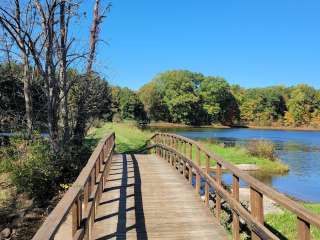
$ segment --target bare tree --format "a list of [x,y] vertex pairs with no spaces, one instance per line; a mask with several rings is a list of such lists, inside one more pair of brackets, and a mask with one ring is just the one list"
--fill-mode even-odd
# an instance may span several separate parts
[[35,0],[35,5],[38,11],[41,21],[43,45],[45,50],[44,59],[44,72],[42,72],[42,76],[46,82],[47,100],[48,126],[48,130],[52,147],[55,152],[59,152],[59,144],[58,121],[58,111],[59,89],[59,85],[58,80],[56,76],[56,66],[54,62],[54,54],[55,24],[55,12],[58,6],[57,0],[53,0],[47,1],[43,5],[39,0]]
[[[74,120],[74,124],[70,124],[71,117],[69,111],[70,106],[68,102],[69,91],[72,87],[74,81],[70,81],[68,74],[68,69],[73,60],[83,56],[79,51],[71,52],[70,47],[74,40],[68,36],[68,31],[70,20],[73,16],[77,15],[77,11],[73,11],[73,7],[78,10],[79,0],[29,0],[23,1],[19,0],[15,0],[12,9],[10,3],[7,8],[0,7],[0,23],[8,33],[14,40],[21,53],[20,57],[24,67],[24,88],[28,126],[31,135],[32,127],[32,106],[30,88],[30,81],[35,71],[40,76],[44,86],[46,101],[47,122],[49,137],[53,152],[58,153],[61,149],[61,145],[66,145],[69,141],[71,137],[71,126],[74,126],[72,133],[76,143],[82,143],[86,129],[86,124],[88,120],[91,106],[88,100],[92,86],[93,70],[93,64],[95,59],[97,43],[99,39],[99,27],[111,8],[111,3],[107,4],[105,8],[101,8],[101,0],[95,0],[93,12],[93,19],[90,31],[89,45],[89,49],[86,55],[86,66],[85,73],[79,81],[75,105],[76,109]],[[63,126],[62,131],[59,125],[60,118]],[[22,1],[25,6],[20,6]]]
[[[20,0],[15,0],[14,2],[14,14],[12,14],[7,10],[0,6],[0,23],[9,34],[19,48],[22,61],[23,69],[23,85],[25,104],[26,115],[28,135],[30,137],[32,133],[33,124],[32,117],[32,113],[33,111],[32,106],[32,102],[30,86],[31,76],[30,72],[29,55],[29,51],[25,41],[25,35],[27,34],[31,35],[32,27],[29,27],[27,32],[23,28],[27,25],[31,26],[34,23],[28,22],[23,23],[21,19],[21,15]],[[29,8],[30,10],[29,2],[26,10],[25,17],[26,21],[33,19],[29,15],[30,13]]]
[[88,89],[90,78],[93,78],[92,71],[93,73],[92,67],[95,59],[97,43],[99,39],[99,27],[109,12],[112,6],[110,1],[105,8],[101,7],[101,0],[95,0],[93,12],[93,18],[90,33],[90,46],[87,60],[87,64],[84,84],[82,84],[82,89],[80,92],[80,94],[77,108],[76,123],[74,131],[74,141],[77,143],[82,143],[85,134],[86,124],[87,118],[88,106],[86,106],[86,102],[87,94],[89,93]]

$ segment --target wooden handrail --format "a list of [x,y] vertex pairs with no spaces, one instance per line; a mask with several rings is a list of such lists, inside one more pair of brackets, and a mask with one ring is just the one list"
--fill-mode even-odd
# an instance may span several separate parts
[[[195,141],[179,135],[167,133],[156,133],[151,138],[153,145],[156,149],[155,153],[163,157],[170,156],[169,162],[175,166],[181,160],[189,166],[189,182],[191,182],[190,176],[190,172],[195,171],[196,175],[196,190],[199,194],[200,184],[200,176],[204,179],[206,183],[215,189],[217,195],[216,204],[216,217],[220,219],[221,203],[221,198],[228,202],[233,214],[233,239],[239,239],[239,217],[245,220],[249,228],[252,232],[252,239],[279,239],[264,226],[263,201],[263,196],[267,196],[272,199],[277,203],[297,216],[297,222],[298,234],[297,239],[310,239],[310,225],[320,228],[320,217],[305,208],[285,195],[266,185],[249,175],[232,164],[226,161],[217,155],[207,150],[199,143]],[[250,189],[251,214],[239,202],[239,181],[240,179],[246,182]],[[231,172],[233,177],[232,192],[227,191],[222,185],[221,180],[221,170],[222,166]],[[210,176],[207,170],[210,159],[216,160],[217,165],[215,177]],[[182,146],[186,146],[188,144],[191,152],[194,145],[196,150],[196,158],[194,162],[192,159],[192,152],[187,155]],[[200,159],[201,151],[206,157],[206,170],[204,171],[200,165]],[[208,187],[205,188],[205,202],[207,206],[207,201]]]
[[91,230],[95,216],[95,211],[103,190],[105,182],[104,182],[110,168],[111,159],[115,145],[115,133],[110,133],[100,141],[86,164],[73,184],[64,195],[57,205],[52,211],[32,239],[34,240],[53,239],[58,232],[61,226],[68,216],[70,214],[72,218],[72,238],[77,239],[90,238]]

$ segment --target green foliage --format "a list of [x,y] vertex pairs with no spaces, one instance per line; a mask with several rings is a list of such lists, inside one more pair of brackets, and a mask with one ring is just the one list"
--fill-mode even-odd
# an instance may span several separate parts
[[190,124],[195,125],[200,125],[203,121],[202,117],[203,113],[199,93],[198,95],[197,90],[203,78],[203,74],[195,73],[188,71],[182,70],[180,71],[168,71],[158,75],[155,79],[156,85],[159,90],[163,95],[163,100],[169,110],[170,116],[173,122],[180,123]]
[[290,94],[290,98],[288,101],[288,111],[293,121],[294,125],[298,126],[302,125],[306,125],[310,124],[313,117],[318,115],[320,108],[320,95],[319,91],[315,90],[314,88],[307,85],[298,85],[292,89]]
[[50,146],[48,141],[35,133],[32,140],[27,140],[20,136],[16,137],[11,137],[9,144],[0,148],[0,173],[8,173],[18,192],[25,192],[39,204],[42,204],[53,197],[57,192],[61,184],[67,184],[71,183],[75,180],[79,173],[86,163],[91,153],[91,146],[87,145],[80,146],[72,145],[65,146],[59,155],[52,155]]
[[[6,63],[0,64],[0,131],[7,131],[8,129],[16,131],[22,131],[25,127],[25,106],[23,89],[22,76],[22,66],[11,62],[10,64]],[[46,119],[45,101],[44,88],[37,74],[34,74],[31,82],[31,86],[32,103],[34,111],[34,124],[36,128],[42,128]]]
[[146,113],[144,110],[144,106],[137,94],[133,91],[128,88],[113,87],[112,90],[112,107],[113,117],[116,122],[126,119],[129,120],[144,120],[147,118]]
[[207,77],[201,82],[199,91],[204,103],[203,106],[207,113],[211,122],[219,122],[226,125],[232,125],[235,121],[239,120],[239,107],[237,102],[234,96],[233,96],[229,85],[225,79],[218,77]]
[[16,187],[18,191],[27,193],[39,203],[41,203],[54,195],[56,188],[56,178],[58,174],[57,170],[53,164],[53,157],[50,153],[50,148],[48,142],[37,135],[32,142],[19,137],[12,138],[9,146],[3,147],[1,152],[2,162],[6,162],[6,165],[1,167],[2,171],[9,172],[13,183]]
[[138,93],[139,97],[144,105],[144,108],[147,115],[149,119],[151,119],[155,121],[165,121],[170,122],[171,120],[169,112],[168,107],[165,103],[163,98],[164,96],[164,92],[159,89],[156,81],[152,81],[141,87]]
[[250,122],[254,123],[258,125],[271,125],[271,123],[280,119],[283,117],[286,109],[284,98],[280,91],[281,87],[268,87],[270,88],[250,89],[246,90],[242,96],[240,102],[241,117],[242,121],[246,122]]

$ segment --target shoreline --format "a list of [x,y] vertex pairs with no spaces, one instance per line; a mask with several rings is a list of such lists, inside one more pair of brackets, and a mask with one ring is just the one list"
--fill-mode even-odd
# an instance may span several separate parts
[[218,124],[208,125],[199,125],[201,126],[188,125],[179,123],[159,122],[153,122],[146,125],[147,127],[162,128],[202,128],[223,129],[255,129],[260,130],[258,129],[265,130],[273,130],[302,131],[316,132],[320,132],[320,128],[310,127],[295,127],[275,126],[263,126],[251,125],[247,125],[241,126],[243,125],[233,126],[227,126]]

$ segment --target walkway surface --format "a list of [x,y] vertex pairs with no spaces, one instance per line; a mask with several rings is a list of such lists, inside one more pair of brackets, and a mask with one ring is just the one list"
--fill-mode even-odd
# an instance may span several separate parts
[[178,239],[214,239],[216,240],[228,238],[224,229],[216,222],[214,218],[195,192],[191,185],[172,167],[167,162],[152,155],[136,155],[114,155],[111,168],[106,187],[102,195],[98,209],[93,231],[95,239]]

